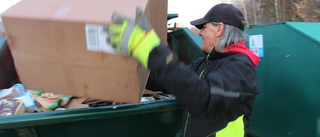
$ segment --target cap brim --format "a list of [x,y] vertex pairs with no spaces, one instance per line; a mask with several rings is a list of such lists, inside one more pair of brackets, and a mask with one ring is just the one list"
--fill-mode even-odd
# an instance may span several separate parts
[[195,20],[190,22],[190,24],[195,26],[199,29],[201,29],[205,23],[209,22],[211,21],[208,21],[202,18]]

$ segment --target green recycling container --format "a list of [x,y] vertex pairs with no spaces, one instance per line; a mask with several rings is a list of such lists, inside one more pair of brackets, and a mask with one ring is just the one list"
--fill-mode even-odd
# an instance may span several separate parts
[[185,64],[189,64],[194,60],[204,55],[203,51],[200,50],[202,39],[200,36],[194,34],[187,28],[181,28],[168,33],[167,37],[168,45],[177,55],[180,61],[184,62]]
[[175,100],[162,100],[160,101],[154,101],[137,104],[127,104],[107,106],[80,109],[46,112],[25,114],[0,117],[0,137],[174,137],[181,123],[182,109],[181,105]]
[[255,135],[262,137],[320,137],[320,60],[320,22],[279,22],[270,24],[254,26],[246,30],[249,35],[248,47],[252,47],[256,48],[257,52],[260,56],[261,62],[256,68],[260,92],[256,98],[251,119],[249,131]]

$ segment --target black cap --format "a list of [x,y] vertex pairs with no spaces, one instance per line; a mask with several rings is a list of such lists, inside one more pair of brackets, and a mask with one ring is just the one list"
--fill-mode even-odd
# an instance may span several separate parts
[[237,27],[242,30],[244,30],[244,18],[242,12],[237,8],[231,4],[227,4],[224,3],[216,5],[210,9],[204,17],[190,22],[192,26],[193,25],[195,26],[199,29],[201,29],[205,23],[212,22],[222,22],[222,23]]

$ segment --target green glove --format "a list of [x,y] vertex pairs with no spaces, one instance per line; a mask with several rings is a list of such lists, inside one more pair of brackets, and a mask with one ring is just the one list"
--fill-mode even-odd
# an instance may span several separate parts
[[125,53],[131,55],[142,63],[143,66],[147,68],[148,66],[148,62],[149,54],[153,49],[159,45],[160,45],[160,39],[150,24],[148,20],[141,9],[137,8],[136,10],[136,14],[135,23],[116,13],[115,12],[112,16],[112,22],[115,22],[109,26],[107,26],[108,36],[107,41],[115,48],[121,53]]

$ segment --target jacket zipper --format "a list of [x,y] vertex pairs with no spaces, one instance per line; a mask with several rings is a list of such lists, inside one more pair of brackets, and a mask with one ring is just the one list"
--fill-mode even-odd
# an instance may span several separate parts
[[204,68],[200,74],[198,78],[201,79],[202,76],[204,72],[208,65],[208,61],[209,63],[208,59],[210,54],[208,54],[206,59],[206,63]]
[[184,136],[185,137],[186,133],[187,126],[188,122],[189,115],[190,115],[188,111],[189,110],[185,110],[188,112],[187,115],[186,123],[185,123]]
[[[208,54],[206,59],[206,63],[204,68],[201,72],[198,78],[201,79],[202,76],[205,70],[208,65],[208,59],[210,54]],[[184,131],[184,137],[185,137],[186,133],[187,126],[189,117],[190,115],[188,111],[186,108],[187,113],[188,112],[187,115],[185,126]]]

